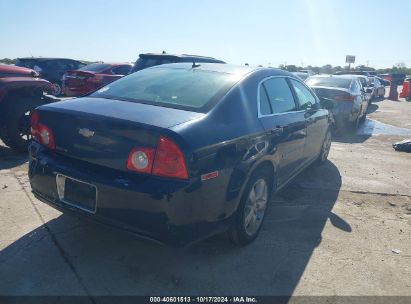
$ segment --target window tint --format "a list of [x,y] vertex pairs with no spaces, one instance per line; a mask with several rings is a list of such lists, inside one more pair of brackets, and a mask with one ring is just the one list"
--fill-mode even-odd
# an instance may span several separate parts
[[367,83],[366,79],[361,77],[362,78],[358,78],[362,87],[367,87]]
[[260,114],[263,115],[267,115],[272,114],[271,108],[267,96],[266,92],[263,85],[260,86],[260,91],[259,93],[260,97],[259,102],[260,100]]
[[194,110],[201,112],[205,111],[209,102],[218,101],[239,80],[241,76],[226,73],[210,72],[212,71],[156,67],[158,68],[144,69],[124,77],[102,88],[89,96],[96,97],[109,98],[137,102],[146,103],[159,106],[171,107]]
[[33,59],[34,60],[28,59],[17,59],[16,63],[16,67],[17,66],[23,67],[30,68],[32,69],[36,63],[37,62]]
[[274,78],[264,81],[263,85],[266,89],[273,113],[282,113],[296,110],[296,107],[293,96],[287,82],[284,78]]
[[298,99],[299,104],[302,109],[308,109],[312,107],[316,102],[316,100],[313,94],[301,83],[297,81],[291,79],[291,82],[293,86]]
[[98,73],[101,72],[110,67],[111,66],[107,64],[97,63],[93,63],[80,68],[79,70],[82,71],[87,71],[94,72]]
[[335,77],[328,76],[326,77],[321,77],[323,76],[318,77],[314,76],[315,77],[310,77],[306,82],[308,86],[312,87],[313,86],[333,87],[337,87],[344,88],[348,89],[351,83],[351,79]]
[[128,74],[130,70],[130,66],[118,66],[120,67],[116,67],[112,69],[112,73],[116,75],[126,75]]
[[361,86],[359,82],[358,81],[354,81],[352,82],[351,91],[352,91],[356,93],[359,93],[361,89]]

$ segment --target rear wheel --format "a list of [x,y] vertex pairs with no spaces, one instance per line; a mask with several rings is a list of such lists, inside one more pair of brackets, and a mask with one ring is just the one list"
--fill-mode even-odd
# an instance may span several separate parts
[[60,96],[62,93],[62,86],[58,83],[53,83],[52,86],[52,95],[56,96]]
[[30,97],[18,97],[12,101],[14,102],[7,104],[4,114],[4,122],[1,128],[1,134],[3,142],[8,146],[15,150],[22,152],[27,152],[27,147],[28,141],[31,137],[30,128],[30,119],[31,111],[37,107],[43,104],[42,100],[40,98],[34,99],[30,99]]
[[235,243],[241,245],[245,245],[251,243],[258,235],[263,223],[267,206],[271,195],[272,187],[272,179],[268,167],[257,171],[252,175],[246,187],[237,210],[235,216],[232,226],[230,227],[229,234],[231,240]]
[[320,154],[315,163],[317,165],[321,165],[325,163],[327,161],[331,145],[331,132],[328,130],[324,139]]

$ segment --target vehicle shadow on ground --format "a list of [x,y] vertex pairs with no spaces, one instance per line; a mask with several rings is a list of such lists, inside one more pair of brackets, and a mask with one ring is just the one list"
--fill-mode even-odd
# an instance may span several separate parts
[[367,109],[367,115],[373,113],[378,110],[379,107],[378,104],[372,103],[370,103]]
[[[230,243],[224,235],[217,236],[184,248],[172,248],[139,240],[128,234],[97,224],[91,223],[70,215],[61,215],[17,240],[0,252],[0,273],[7,274],[0,287],[0,294],[45,294],[49,295],[72,294],[79,292],[71,288],[73,271],[91,295],[268,295],[291,296],[300,281],[314,251],[321,242],[323,229],[328,219],[335,228],[350,233],[351,229],[350,225],[332,211],[341,186],[341,176],[336,166],[331,161],[319,167],[311,167],[301,174],[297,179],[275,196],[269,207],[260,236],[249,246],[239,247]],[[64,261],[73,268],[57,266],[57,260]],[[47,208],[39,202],[38,208]]]
[[23,164],[28,161],[28,154],[26,153],[20,153],[15,151],[8,147],[4,146],[0,144],[0,170],[13,168]]

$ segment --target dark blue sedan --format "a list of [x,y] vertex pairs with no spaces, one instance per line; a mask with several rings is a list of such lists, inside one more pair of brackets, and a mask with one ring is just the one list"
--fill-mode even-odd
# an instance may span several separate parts
[[29,176],[33,192],[38,199],[62,211],[71,211],[120,228],[141,236],[172,245],[183,245],[227,230],[233,242],[246,244],[254,240],[260,231],[271,194],[285,186],[291,179],[314,162],[323,163],[327,158],[331,141],[329,112],[321,108],[318,98],[302,81],[290,73],[276,69],[241,67],[217,64],[188,64],[183,63],[157,66],[137,72],[112,83],[86,97],[41,106],[32,115],[32,141],[29,148],[30,155]]

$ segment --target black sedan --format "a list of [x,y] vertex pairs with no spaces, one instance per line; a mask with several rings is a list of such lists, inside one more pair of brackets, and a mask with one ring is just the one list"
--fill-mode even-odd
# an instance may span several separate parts
[[32,132],[34,139],[30,145],[29,177],[33,192],[38,199],[60,210],[69,210],[121,228],[147,238],[174,245],[183,245],[227,230],[233,241],[240,244],[246,244],[254,240],[260,231],[272,192],[281,189],[295,176],[314,162],[323,163],[327,158],[331,143],[329,112],[320,107],[318,98],[303,82],[290,73],[276,69],[241,67],[217,64],[180,63],[158,66],[142,70],[116,81],[85,97],[41,106],[32,114]]
[[360,76],[354,75],[319,75],[311,77],[306,80],[307,85],[311,87],[316,93],[318,97],[328,100],[332,103],[330,108],[334,118],[336,128],[339,132],[343,133],[356,130],[361,121],[365,120],[369,102],[369,98],[368,94],[372,93],[372,88],[363,88],[360,81]]

